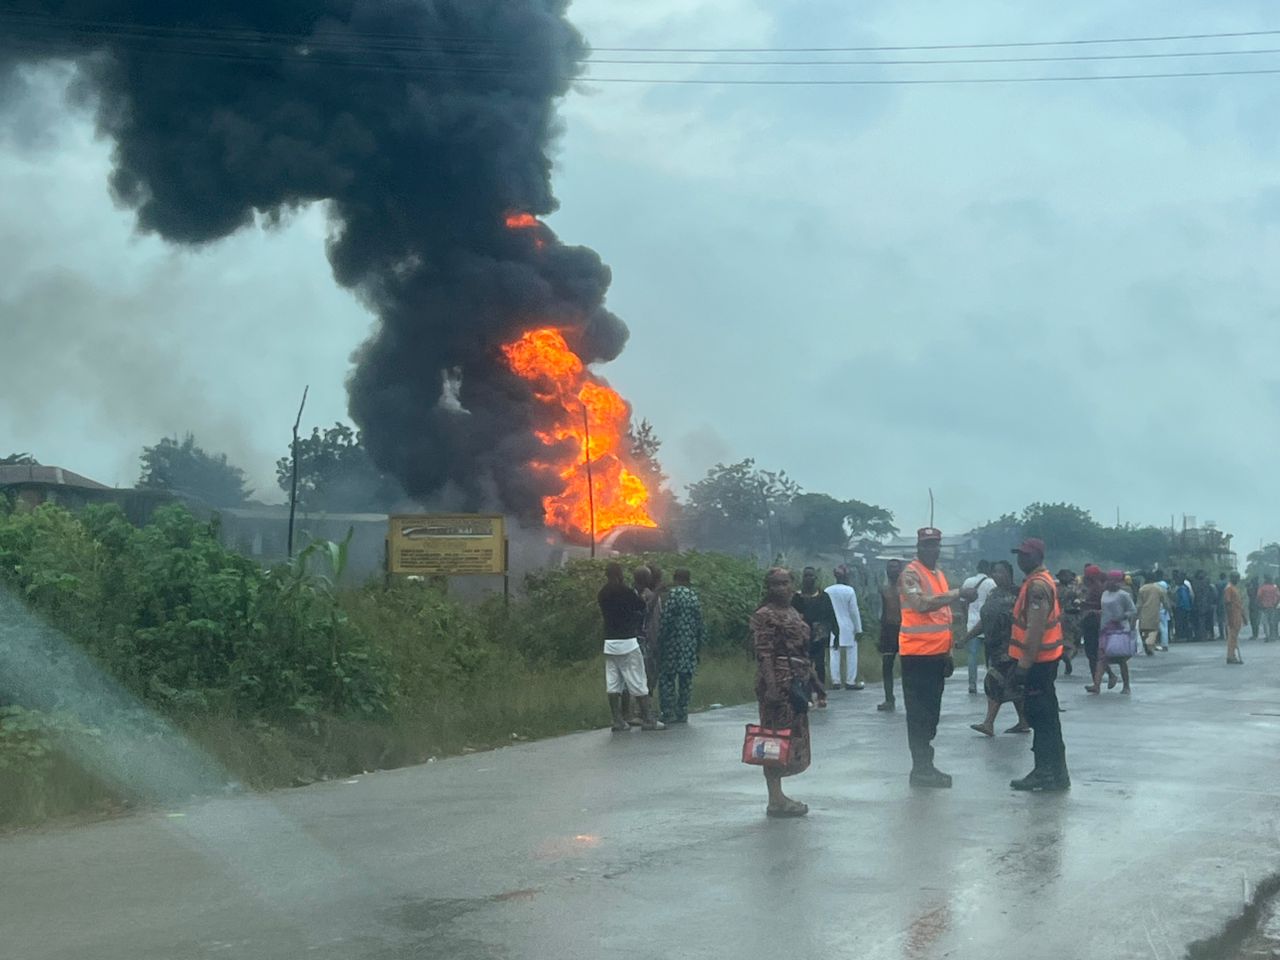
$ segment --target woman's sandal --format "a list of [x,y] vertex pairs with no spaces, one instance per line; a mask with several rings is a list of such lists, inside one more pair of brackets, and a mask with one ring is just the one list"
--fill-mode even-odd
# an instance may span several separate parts
[[1032,728],[1026,724],[1019,723],[1003,732],[1007,734],[1015,734],[1013,733],[1023,734],[1032,732]]
[[994,737],[994,730],[981,723],[970,724],[970,729],[977,731],[987,737]]
[[771,806],[767,807],[767,816],[773,818],[789,818],[804,817],[809,811],[807,804],[792,800],[788,800],[782,805],[777,807]]

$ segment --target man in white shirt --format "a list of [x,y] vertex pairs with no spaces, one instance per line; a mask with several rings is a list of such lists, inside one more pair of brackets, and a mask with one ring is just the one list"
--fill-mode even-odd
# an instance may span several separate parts
[[[966,579],[962,584],[961,596],[968,600],[967,623],[967,633],[979,624],[982,607],[995,584],[990,576],[991,566],[990,561],[982,560],[977,565],[978,573]],[[969,694],[976,694],[978,662],[985,652],[985,641],[983,635],[977,635],[970,640],[968,646],[968,668]]]
[[837,631],[831,635],[833,642],[830,652],[830,687],[842,686],[845,690],[859,690],[865,686],[858,676],[858,637],[863,628],[855,590],[849,583],[849,568],[843,564],[835,568],[834,575],[837,582],[826,589],[835,613]]

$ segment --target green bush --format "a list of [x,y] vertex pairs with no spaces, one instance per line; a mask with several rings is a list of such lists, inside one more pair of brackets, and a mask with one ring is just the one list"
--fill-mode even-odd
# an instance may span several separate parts
[[[605,561],[585,561],[531,575],[521,596],[465,604],[430,584],[400,583],[339,591],[344,545],[324,543],[270,570],[219,544],[216,527],[179,506],[160,509],[146,528],[134,528],[117,507],[93,507],[76,515],[50,505],[0,510],[0,598],[14,628],[0,631],[0,703],[13,706],[0,714],[0,823],[26,821],[128,799],[159,803],[156,785],[143,783],[126,755],[148,753],[164,768],[189,772],[178,793],[206,792],[231,779],[259,787],[295,783],[606,724],[608,719],[600,666],[601,620],[595,597],[604,580]],[[675,568],[687,567],[702,598],[709,637],[694,704],[749,700],[754,669],[748,650],[747,624],[761,597],[761,573],[752,563],[717,554],[691,553],[630,559],[660,565],[669,584]],[[328,558],[332,577],[314,572],[316,558]]]
[[[576,560],[565,567],[532,574],[526,579],[526,597],[512,604],[510,634],[522,652],[538,661],[562,663],[580,662],[599,654],[602,641],[601,622],[596,596],[604,582],[607,560]],[[628,580],[635,565],[655,563],[663,572],[665,584],[670,585],[674,570],[683,567],[690,570],[692,584],[700,596],[708,632],[707,647],[710,652],[747,649],[749,618],[763,600],[762,573],[753,562],[722,554],[693,552],[681,554],[655,554],[624,559]]]
[[351,628],[341,604],[326,581],[308,575],[298,564],[267,570],[219,543],[212,527],[178,506],[158,510],[153,522],[141,530],[131,527],[117,507],[91,507],[78,519],[59,507],[49,505],[0,517],[0,580],[16,589],[34,612],[90,654],[106,671],[139,698],[174,714],[228,710],[246,716],[311,717],[323,711],[382,715],[388,708],[385,664],[364,633]]

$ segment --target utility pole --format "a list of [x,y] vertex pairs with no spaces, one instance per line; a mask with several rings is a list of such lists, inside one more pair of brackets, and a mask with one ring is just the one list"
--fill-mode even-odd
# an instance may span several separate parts
[[287,552],[289,560],[293,558],[294,529],[296,509],[299,466],[298,446],[299,442],[299,428],[310,386],[306,384],[292,433],[291,453],[292,463],[292,472],[290,498],[290,506],[287,539]]
[[593,560],[596,556],[596,522],[594,500],[593,470],[591,457],[590,444],[589,412],[584,402],[583,406],[584,434],[585,439],[584,448],[584,453],[588,487],[590,526],[590,556]]

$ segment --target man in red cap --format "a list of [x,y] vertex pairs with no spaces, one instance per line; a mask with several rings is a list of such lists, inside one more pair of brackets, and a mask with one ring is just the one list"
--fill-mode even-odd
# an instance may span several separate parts
[[1045,545],[1041,539],[1029,538],[1014,549],[1019,567],[1026,576],[1013,611],[1013,623],[1009,656],[1017,661],[1010,685],[1013,690],[1024,690],[1024,714],[1034,733],[1033,748],[1035,763],[1033,771],[1025,777],[1011,782],[1012,789],[1024,791],[1063,791],[1070,787],[1055,687],[1058,666],[1064,647],[1062,616],[1055,579],[1044,566]]
[[936,735],[946,677],[952,670],[952,606],[959,598],[959,591],[950,589],[944,573],[938,568],[942,535],[936,528],[926,527],[918,531],[917,558],[906,567],[898,580],[901,605],[901,625],[899,633],[899,651],[908,738],[913,764],[910,781],[914,787],[946,788],[952,786],[952,777],[935,769],[932,741]]

